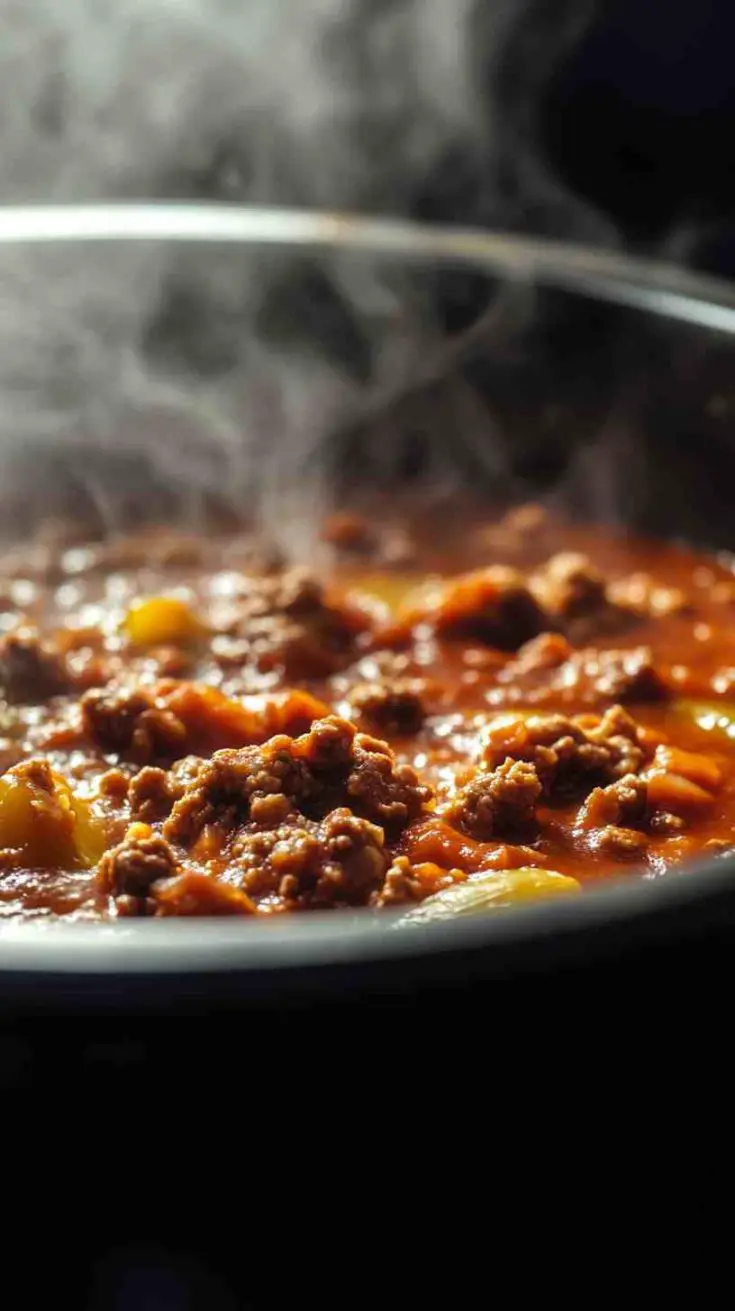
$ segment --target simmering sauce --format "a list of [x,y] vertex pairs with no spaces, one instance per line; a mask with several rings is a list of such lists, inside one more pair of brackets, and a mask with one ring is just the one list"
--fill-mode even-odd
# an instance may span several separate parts
[[153,530],[115,543],[42,547],[6,554],[0,572],[0,916],[102,918],[124,916],[261,915],[345,907],[394,908],[420,919],[427,907],[444,914],[569,893],[611,876],[658,877],[735,848],[735,575],[730,558],[712,558],[686,548],[559,524],[529,505],[496,522],[434,518],[415,527],[338,515],[326,525],[315,568],[285,566],[245,535],[201,540]]

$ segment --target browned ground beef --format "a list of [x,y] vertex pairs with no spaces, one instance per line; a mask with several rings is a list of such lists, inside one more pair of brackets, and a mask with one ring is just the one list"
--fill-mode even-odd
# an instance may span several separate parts
[[472,780],[461,788],[444,812],[450,822],[455,823],[471,836],[482,841],[527,830],[535,821],[535,807],[542,793],[542,785],[533,764],[520,760],[506,759],[502,764],[488,773],[478,772]]
[[540,715],[491,723],[487,733],[483,756],[484,765],[493,768],[507,759],[524,760],[533,763],[546,796],[575,794],[639,769],[645,757],[639,742],[638,726],[622,707],[616,706],[590,724],[583,716],[572,719],[559,715]]
[[183,753],[186,748],[187,736],[185,726],[170,710],[156,705],[154,697],[150,692],[120,688],[89,691],[81,699],[82,726],[84,731],[103,751],[116,754],[141,764],[160,759],[170,759]]
[[20,628],[0,639],[0,693],[12,702],[23,702],[38,703],[62,691],[68,682],[62,661],[52,642],[43,640],[36,630],[29,628]]
[[354,714],[359,718],[363,718],[380,731],[387,732],[397,735],[415,734],[420,728],[426,716],[426,710],[422,699],[423,681],[397,678],[358,685],[350,695],[350,705]]
[[533,596],[520,572],[504,566],[492,566],[484,570],[465,575],[447,584],[423,606],[413,611],[410,616],[412,623],[427,623],[439,633],[460,638],[480,640],[502,650],[515,650],[546,627],[543,611]]

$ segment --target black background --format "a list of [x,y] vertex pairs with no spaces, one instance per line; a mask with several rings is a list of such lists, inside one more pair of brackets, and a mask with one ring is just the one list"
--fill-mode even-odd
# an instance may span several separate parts
[[678,230],[688,227],[695,236],[690,252],[693,262],[727,274],[735,273],[735,78],[733,74],[735,11],[729,0],[618,0],[606,6],[551,81],[538,121],[548,153],[569,185],[615,219],[629,243],[655,247]]

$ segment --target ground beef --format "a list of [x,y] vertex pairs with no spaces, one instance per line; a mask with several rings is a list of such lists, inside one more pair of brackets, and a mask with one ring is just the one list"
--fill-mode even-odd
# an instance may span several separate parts
[[323,586],[309,570],[294,568],[258,579],[252,579],[246,591],[237,600],[234,615],[226,633],[212,644],[213,654],[224,669],[250,664],[262,672],[281,670],[289,677],[299,678],[330,674],[345,664],[353,651],[356,638],[368,625],[367,615],[354,608],[328,600]]
[[636,830],[614,825],[607,825],[593,833],[589,841],[589,845],[593,850],[601,852],[618,860],[641,860],[645,854],[648,844],[648,839],[646,835]]
[[386,680],[380,682],[359,684],[350,695],[350,705],[354,713],[382,731],[399,735],[410,735],[419,731],[425,717],[425,709],[422,698],[423,684],[422,680],[406,679]]
[[216,824],[224,829],[232,829],[249,820],[252,798],[274,795],[288,803],[297,798],[303,801],[317,790],[307,767],[293,756],[292,749],[293,740],[281,735],[262,747],[248,747],[217,752],[210,760],[202,763],[194,779],[174,805],[170,816],[164,825],[164,834],[173,841],[190,848],[208,824]]
[[293,809],[310,818],[323,818],[329,811],[346,806],[358,815],[397,830],[420,814],[431,792],[420,784],[414,771],[408,765],[399,765],[387,744],[357,732],[352,724],[333,715],[315,723],[309,732],[295,739],[281,734],[260,746],[217,752],[209,761],[204,762],[175,805],[163,832],[174,841],[191,845],[208,823],[231,829],[250,820],[254,803],[261,808],[265,798],[280,797],[281,802],[268,801],[268,807],[278,806],[285,816]]
[[593,789],[578,813],[578,825],[583,830],[591,830],[587,843],[592,850],[601,852],[617,860],[641,859],[645,853],[649,840],[642,828],[648,830],[648,788],[645,781],[633,774],[627,774],[609,785]]
[[514,682],[525,675],[562,667],[572,654],[572,648],[567,640],[562,634],[553,632],[543,632],[523,645],[513,660],[509,661],[503,672],[504,681]]
[[499,649],[513,651],[547,627],[543,611],[529,590],[521,573],[505,566],[492,566],[486,569],[460,576],[443,585],[421,605],[410,611],[409,622],[413,625],[424,622],[446,636],[481,641]]
[[561,634],[544,633],[523,646],[516,656],[499,671],[493,697],[495,704],[543,704],[549,702],[557,705],[587,703],[592,706],[613,700],[618,703],[655,702],[669,697],[669,688],[655,664],[650,648],[643,646],[627,649],[601,649],[587,647],[575,652]]
[[346,797],[351,808],[361,814],[382,824],[395,831],[419,816],[431,795],[431,788],[420,783],[414,770],[408,764],[397,764],[393,754],[385,742],[359,733],[355,739],[352,758],[345,785]]
[[330,907],[337,904],[365,904],[382,883],[390,861],[385,848],[383,830],[345,808],[338,808],[317,822],[294,814],[275,827],[263,829],[252,825],[239,831],[227,849],[226,865],[221,877],[258,900],[268,896],[278,896],[295,908]]
[[254,903],[239,889],[228,885],[202,871],[182,866],[171,844],[142,825],[133,825],[123,842],[106,853],[97,870],[96,880],[100,891],[112,899],[117,916],[196,916],[250,914],[256,911]]
[[407,856],[396,856],[393,861],[383,880],[380,890],[372,897],[371,904],[377,907],[388,907],[421,900],[450,883],[465,877],[462,871],[456,869],[448,871],[430,861],[413,865]]
[[385,877],[380,895],[380,904],[385,906],[400,905],[408,901],[418,900],[422,892],[422,886],[408,857],[398,856],[393,861]]
[[[356,747],[361,743],[375,741],[357,732],[353,724],[337,716],[327,716],[315,722],[307,733],[293,739],[294,754],[299,760],[306,761],[314,774],[324,780],[334,774],[339,775],[353,763]],[[388,756],[393,756],[386,744],[380,743]]]
[[102,750],[142,764],[159,759],[171,759],[186,752],[187,730],[179,718],[170,710],[157,704],[153,694],[144,689],[134,690],[124,687],[92,690],[84,694],[80,702],[83,732]]
[[570,640],[576,644],[601,634],[622,632],[636,622],[636,616],[632,611],[616,603],[605,578],[586,556],[575,552],[564,552],[554,556],[530,578],[530,586],[532,593],[549,618],[548,628],[560,628]]
[[606,602],[606,580],[584,555],[574,552],[563,552],[552,557],[543,568],[533,576],[532,587],[534,594],[548,613],[561,618],[570,619],[586,616],[599,610]]
[[[116,899],[122,898],[126,900],[121,908],[124,913],[143,913],[143,905],[150,892],[152,884],[157,880],[170,877],[176,872],[178,862],[172,847],[165,839],[152,833],[137,835],[133,832],[115,847],[106,852],[99,864],[96,877],[100,890]],[[134,906],[127,899],[132,899]]]
[[5,635],[0,641],[0,694],[10,702],[29,703],[38,703],[65,690],[68,685],[68,680],[61,655],[53,645],[42,640],[38,632],[31,628],[21,628]]
[[478,772],[473,779],[460,789],[443,812],[444,817],[475,839],[486,842],[494,837],[522,832],[534,824],[535,807],[542,793],[542,786],[534,765],[525,761],[509,759],[490,772]]
[[632,827],[642,824],[645,820],[647,811],[648,791],[646,782],[632,774],[628,774],[617,781],[602,788],[597,788],[592,791],[580,811],[579,822],[583,828],[598,828],[608,825],[621,825]]
[[591,740],[604,745],[610,756],[610,771],[613,779],[621,778],[626,774],[639,772],[647,757],[647,752],[643,745],[642,732],[633,717],[621,705],[613,705],[598,719],[591,723],[589,716],[579,716],[577,721],[584,724],[586,733]]
[[99,794],[120,806],[125,802],[128,796],[131,782],[130,776],[124,769],[114,766],[100,774],[97,785]]
[[655,666],[650,648],[643,646],[627,650],[611,650],[607,651],[583,650],[570,658],[568,669],[571,675],[569,686],[578,688],[584,681],[592,685],[597,700],[613,700],[617,702],[646,702],[664,700],[669,694],[667,686]]
[[310,791],[302,795],[308,807],[316,805],[322,812],[346,804],[359,815],[394,829],[400,829],[420,814],[432,791],[421,783],[411,766],[397,763],[394,753],[384,741],[356,731],[350,722],[333,715],[316,722],[308,733],[293,740],[293,754],[296,761],[307,766],[310,777]]
[[183,794],[183,785],[177,782],[171,772],[158,767],[146,766],[135,775],[130,781],[128,792],[132,819],[149,823],[161,820],[168,816],[174,804]]
[[546,796],[555,798],[585,794],[597,785],[607,783],[639,770],[644,759],[637,726],[624,709],[620,706],[611,708],[601,719],[590,716],[570,718],[559,715],[516,717],[504,716],[490,724],[486,731],[482,755],[483,765],[492,770],[508,759],[526,761],[533,764]]

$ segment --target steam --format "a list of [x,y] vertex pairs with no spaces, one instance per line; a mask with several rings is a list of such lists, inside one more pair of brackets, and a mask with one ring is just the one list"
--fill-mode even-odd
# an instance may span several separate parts
[[[615,238],[599,217],[563,191],[535,151],[536,119],[546,80],[597,6],[584,0],[492,0],[157,0],[0,0],[0,200],[5,203],[178,199],[290,205],[456,221],[609,242]],[[442,481],[479,465],[501,485],[508,466],[501,439],[467,374],[445,375],[436,406],[436,377],[426,380],[426,361],[440,359],[448,315],[446,289],[431,271],[400,269],[376,258],[333,254],[320,259],[138,244],[124,247],[0,248],[0,466],[5,532],[88,503],[113,532],[141,510],[203,523],[214,491],[234,515],[256,507],[290,552],[302,552],[330,492],[336,462],[363,463],[383,479],[401,466],[406,441],[419,442],[424,467]],[[475,280],[462,311],[469,322],[492,305],[487,341],[501,341],[497,324],[532,318],[536,306],[526,298],[498,299],[492,283]],[[410,408],[391,420],[394,399],[413,394]]]

